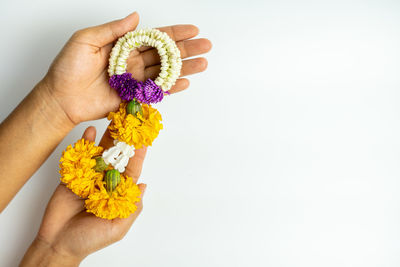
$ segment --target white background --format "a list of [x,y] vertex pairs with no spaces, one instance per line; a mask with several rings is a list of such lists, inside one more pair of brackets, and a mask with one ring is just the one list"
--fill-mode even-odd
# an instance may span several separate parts
[[[230,266],[364,266],[400,266],[400,74],[400,1],[371,1],[227,1],[208,0],[88,1],[10,1],[2,0],[0,4],[0,79],[1,83],[0,102],[1,119],[5,118],[45,73],[52,60],[72,33],[77,29],[123,17],[136,9],[141,15],[141,27],[153,27],[182,23],[192,23],[200,26],[201,36],[213,40],[213,51],[207,55],[209,62],[208,72],[192,77],[190,90],[175,95],[157,106],[163,114],[165,128],[148,153],[141,180],[148,184],[145,199],[145,209],[124,240],[87,257],[80,266]],[[58,162],[62,149],[77,140],[88,125],[95,125],[100,133],[105,130],[106,120],[81,124],[69,134],[43,166],[24,187],[0,216],[0,266],[16,266],[36,233],[48,199],[59,182]]]

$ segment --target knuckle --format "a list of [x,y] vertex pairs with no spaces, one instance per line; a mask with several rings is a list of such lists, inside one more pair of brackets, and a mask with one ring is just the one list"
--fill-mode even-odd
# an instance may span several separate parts
[[75,31],[72,36],[72,39],[79,39],[84,37],[87,33],[86,29],[82,29]]

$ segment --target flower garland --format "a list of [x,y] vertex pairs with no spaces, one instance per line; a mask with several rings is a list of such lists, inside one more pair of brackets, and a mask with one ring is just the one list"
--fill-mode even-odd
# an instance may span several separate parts
[[167,34],[156,29],[142,29],[133,32],[129,32],[119,39],[113,48],[110,55],[108,72],[111,78],[114,75],[122,75],[126,73],[127,64],[127,60],[131,51],[142,46],[148,46],[155,47],[160,55],[161,67],[159,76],[154,80],[154,84],[160,87],[165,91],[168,91],[174,84],[177,78],[179,77],[182,64],[180,56],[180,52],[175,43]]
[[[167,34],[155,29],[142,29],[127,33],[117,41],[110,54],[108,72],[110,76],[109,85],[117,91],[122,100],[118,110],[114,112],[110,112],[107,118],[112,121],[108,127],[110,135],[114,140],[114,145],[106,150],[87,140],[81,139],[64,151],[60,160],[60,167],[61,181],[76,194],[85,199],[85,206],[87,211],[103,219],[126,218],[137,210],[136,203],[140,201],[141,192],[131,177],[123,174],[130,158],[134,155],[136,149],[151,145],[163,127],[161,114],[150,105],[162,101],[179,76],[182,65],[180,52],[175,43]],[[156,48],[160,56],[161,66],[159,75],[155,80],[149,79],[143,82],[133,78],[131,73],[126,71],[128,58],[131,51],[142,46],[150,46]]]

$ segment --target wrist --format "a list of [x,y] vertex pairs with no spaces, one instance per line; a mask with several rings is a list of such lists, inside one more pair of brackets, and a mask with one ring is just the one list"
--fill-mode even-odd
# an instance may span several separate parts
[[41,165],[65,136],[72,130],[75,125],[70,121],[57,102],[52,98],[43,82],[39,82],[35,87],[14,110],[0,125],[0,168],[2,173],[0,181],[0,193],[2,197],[0,200],[0,211],[5,208],[8,203],[31,176]]
[[50,267],[54,266],[61,267],[74,267],[79,265],[82,259],[74,256],[64,254],[54,249],[52,245],[38,238],[35,238],[30,247],[29,247],[20,264],[20,267],[28,267],[32,266],[37,267]]
[[39,104],[37,105],[42,105],[41,110],[43,111],[42,114],[51,124],[53,126],[57,129],[65,129],[66,132],[68,132],[74,128],[78,124],[72,120],[62,107],[59,100],[52,92],[52,90],[46,81],[42,80],[35,87],[32,92],[33,96]]

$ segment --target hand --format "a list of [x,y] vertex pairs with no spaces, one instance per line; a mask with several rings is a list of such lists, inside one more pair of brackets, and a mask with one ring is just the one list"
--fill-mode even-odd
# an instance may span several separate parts
[[[109,55],[115,41],[126,33],[135,29],[139,21],[139,15],[135,12],[123,19],[77,31],[70,39],[56,58],[42,82],[74,125],[84,121],[98,119],[106,116],[108,112],[116,110],[120,102],[119,96],[108,84],[108,76],[107,69]],[[198,35],[198,28],[192,25],[177,25],[159,28],[176,41],[181,53],[182,58],[192,57],[208,52],[211,48],[211,42],[206,39],[190,39]],[[133,51],[128,61],[128,70],[136,79],[143,80],[150,78],[154,78],[159,74],[160,60],[156,50],[143,47],[137,51]],[[196,58],[183,61],[181,77],[204,71],[208,65],[205,58]],[[185,78],[180,78],[169,92],[174,93],[188,88],[190,82]]]
[[[104,117],[111,111],[115,111],[120,103],[120,99],[115,91],[108,84],[108,77],[107,70],[109,54],[115,41],[127,32],[135,29],[139,20],[138,14],[134,13],[125,18],[102,25],[77,31],[70,39],[54,61],[45,77],[7,118],[0,125],[0,162],[6,162],[0,165],[0,211],[2,211],[13,197],[23,185],[39,167],[53,150],[75,125],[83,121],[97,119]],[[175,25],[159,29],[166,32],[176,41],[181,53],[182,58],[192,57],[210,51],[211,43],[206,39],[190,39],[198,35],[198,29],[191,25]],[[132,52],[128,62],[128,71],[132,73],[136,79],[154,78],[158,75],[159,67],[159,57],[155,49],[142,48],[138,51]],[[195,58],[183,61],[181,77],[203,71],[207,66],[207,61],[203,58]],[[185,78],[179,78],[169,93],[173,93],[186,89],[189,85],[189,81]],[[17,151],[25,151],[22,155]]]
[[[138,209],[129,218],[108,220],[99,218],[90,213],[86,212],[84,206],[84,200],[76,195],[64,185],[60,184],[56,189],[48,204],[44,217],[37,236],[21,262],[21,266],[78,266],[82,259],[88,255],[117,241],[123,238],[143,208],[143,198],[137,205]],[[125,174],[132,177],[136,183],[140,175],[147,148],[143,148],[135,151],[135,155],[131,158],[126,169]],[[96,131],[94,127],[88,127],[82,137],[91,141],[95,141]],[[112,145],[112,139],[107,135],[107,130],[99,145],[106,149]],[[141,198],[142,198],[146,188],[146,184],[138,184],[139,188],[142,193]]]

